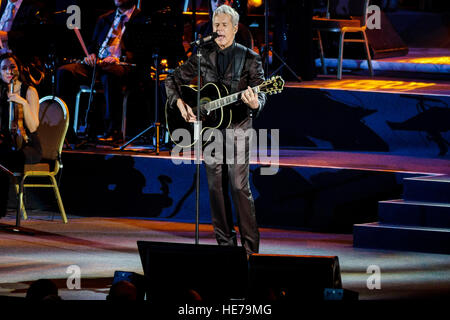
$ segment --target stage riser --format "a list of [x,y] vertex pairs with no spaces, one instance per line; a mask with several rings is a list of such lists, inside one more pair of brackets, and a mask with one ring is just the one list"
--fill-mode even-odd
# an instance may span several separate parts
[[[384,202],[379,203],[379,223],[359,224],[353,227],[354,247],[413,251],[440,253],[450,253],[450,197],[448,176],[423,176],[425,177],[408,178],[404,180],[405,191],[404,196],[405,202],[398,201]],[[411,202],[421,202],[412,205]]]
[[[63,153],[64,168],[60,190],[68,214],[78,216],[135,217],[168,221],[195,222],[196,211],[194,178],[196,166],[192,164],[175,165],[169,159],[122,156],[110,156]],[[343,170],[320,168],[281,167],[276,175],[261,175],[259,165],[251,165],[250,182],[255,202],[257,219],[260,226],[305,229],[316,231],[351,233],[353,224],[377,221],[378,201],[401,197],[402,191],[401,180],[412,175],[406,174],[353,170]],[[38,190],[28,189],[26,194],[27,208],[45,209],[58,212],[52,190]],[[201,166],[200,189],[200,223],[211,223],[208,191],[206,178],[203,166]]]
[[368,225],[354,225],[354,247],[380,249],[408,251],[414,251],[436,253],[450,254],[450,229],[430,230],[406,228],[396,225],[366,224]]
[[445,180],[439,180],[435,181],[431,178],[427,180],[417,179],[405,179],[404,183],[405,189],[403,198],[408,201],[408,200],[413,201],[434,202],[443,203],[450,203],[450,178]]
[[426,102],[426,111],[422,111],[418,106],[417,95],[411,95],[405,90],[402,94],[366,92],[348,89],[344,90],[318,89],[287,87],[281,94],[269,96],[268,102],[259,117],[255,119],[255,128],[280,129],[280,145],[303,148],[320,149],[386,152],[394,154],[429,156],[448,155],[448,147],[444,141],[450,141],[450,97],[436,96],[424,97],[435,99],[435,102]]
[[416,202],[411,202],[409,203],[401,200],[399,201],[384,201],[379,203],[379,218],[380,223],[386,224],[407,225],[416,226],[435,227],[450,228],[450,204],[444,205],[426,203],[420,204]]
[[[425,63],[407,63],[372,60],[372,67],[374,71],[403,72],[409,72],[414,74],[418,78],[422,79],[427,75],[422,75],[423,73],[433,75],[447,77],[450,72],[450,65]],[[358,60],[344,59],[342,63],[343,70],[369,70],[367,60]],[[334,73],[338,66],[338,59],[332,58],[325,58],[324,61],[327,68],[332,68]],[[316,67],[321,68],[321,63],[320,59],[316,59],[315,62]]]

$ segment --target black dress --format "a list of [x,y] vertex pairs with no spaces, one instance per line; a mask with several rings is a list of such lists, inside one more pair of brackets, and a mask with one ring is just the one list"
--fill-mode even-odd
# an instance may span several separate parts
[[[37,130],[31,134],[28,129],[25,130],[29,139],[28,142],[23,144],[20,149],[15,150],[13,146],[11,135],[9,131],[9,104],[7,96],[7,86],[3,85],[1,88],[0,99],[0,164],[2,165],[12,172],[22,172],[25,164],[29,164],[38,163],[41,159],[41,146]],[[0,170],[0,217],[5,216],[7,207],[9,188],[10,177],[4,172]],[[23,83],[22,83],[20,94],[25,100],[29,86]]]

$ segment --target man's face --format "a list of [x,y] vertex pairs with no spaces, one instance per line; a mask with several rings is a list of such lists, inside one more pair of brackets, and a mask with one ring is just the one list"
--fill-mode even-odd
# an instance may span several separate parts
[[117,8],[124,9],[128,9],[132,7],[134,3],[133,0],[114,0],[115,5]]
[[213,31],[218,33],[218,37],[214,40],[222,50],[232,45],[233,41],[234,41],[235,35],[238,29],[238,26],[233,26],[230,15],[226,14],[219,14],[214,17],[213,24]]

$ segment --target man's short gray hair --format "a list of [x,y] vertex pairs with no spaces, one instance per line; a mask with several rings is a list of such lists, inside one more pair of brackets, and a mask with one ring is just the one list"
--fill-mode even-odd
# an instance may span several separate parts
[[227,5],[221,5],[214,11],[213,16],[213,21],[214,21],[215,16],[219,14],[226,14],[230,16],[231,18],[232,24],[233,26],[237,26],[239,22],[239,15],[236,10],[231,7]]

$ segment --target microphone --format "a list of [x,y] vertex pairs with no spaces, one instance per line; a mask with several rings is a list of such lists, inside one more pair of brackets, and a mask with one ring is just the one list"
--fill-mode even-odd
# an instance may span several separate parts
[[216,32],[214,32],[209,35],[200,39],[197,40],[190,43],[191,46],[201,46],[212,41],[218,37],[218,33]]

